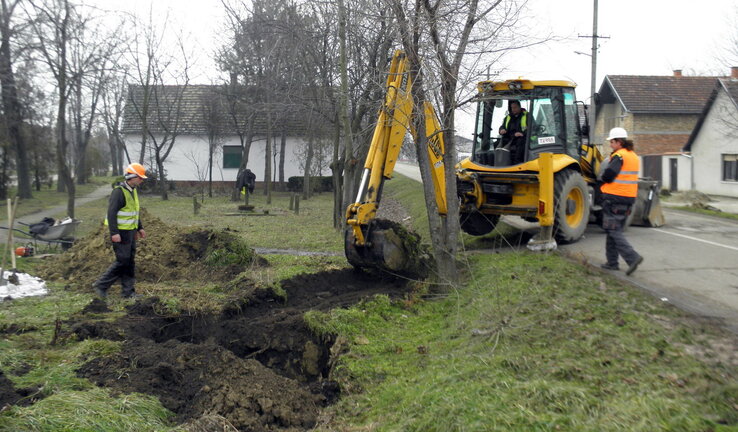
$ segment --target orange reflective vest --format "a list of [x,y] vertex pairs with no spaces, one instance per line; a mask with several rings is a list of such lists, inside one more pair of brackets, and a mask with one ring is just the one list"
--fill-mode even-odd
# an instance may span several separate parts
[[611,158],[617,155],[621,156],[623,162],[620,171],[612,183],[604,183],[601,187],[602,192],[608,194],[626,197],[636,197],[638,189],[638,175],[640,167],[640,162],[638,157],[632,150],[620,149],[611,155]]

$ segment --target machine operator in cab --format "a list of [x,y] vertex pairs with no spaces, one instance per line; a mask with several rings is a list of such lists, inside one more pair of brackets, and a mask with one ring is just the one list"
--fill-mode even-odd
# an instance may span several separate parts
[[628,266],[626,274],[631,275],[643,261],[643,257],[636,252],[624,236],[624,229],[627,218],[631,211],[636,199],[638,190],[638,176],[640,168],[640,161],[634,150],[633,141],[627,139],[627,131],[619,127],[611,129],[607,139],[613,152],[601,177],[603,183],[600,189],[602,193],[603,220],[602,225],[606,233],[606,263],[600,266],[605,269],[612,270],[619,270],[619,257],[623,257]]
[[498,130],[502,138],[502,147],[510,150],[511,164],[518,164],[523,162],[525,149],[525,134],[527,130],[527,126],[528,120],[527,111],[521,107],[520,101],[516,100],[510,100],[508,104],[508,115],[506,116],[502,125]]

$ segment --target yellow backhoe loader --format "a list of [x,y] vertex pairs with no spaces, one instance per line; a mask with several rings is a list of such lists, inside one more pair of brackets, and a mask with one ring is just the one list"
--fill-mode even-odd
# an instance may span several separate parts
[[[552,250],[557,242],[574,242],[581,238],[590,219],[597,220],[599,192],[596,178],[603,157],[597,147],[586,140],[588,125],[585,106],[575,98],[575,84],[567,81],[533,81],[522,78],[508,81],[485,81],[478,84],[476,125],[471,156],[455,165],[460,208],[447,210],[443,172],[444,139],[433,107],[427,103],[425,107],[429,157],[439,212],[459,211],[462,231],[478,236],[492,231],[502,215],[514,215],[539,223],[541,230],[527,245],[534,250]],[[392,176],[404,137],[411,126],[412,107],[411,84],[403,51],[397,51],[392,60],[388,77],[385,103],[380,111],[355,203],[349,205],[346,214],[347,229],[345,241],[346,257],[356,267],[373,267],[400,272],[411,266],[413,252],[406,235],[397,233],[397,226],[376,219],[384,182]],[[659,226],[663,223],[655,182],[643,182],[636,207],[641,209],[636,223]],[[520,136],[508,138],[500,133],[509,125],[510,101],[516,101],[524,112],[525,120],[519,120]]]

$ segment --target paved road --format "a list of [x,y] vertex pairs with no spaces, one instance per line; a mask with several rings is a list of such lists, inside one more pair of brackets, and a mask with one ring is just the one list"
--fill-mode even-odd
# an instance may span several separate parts
[[[680,308],[699,316],[717,320],[734,333],[738,333],[738,221],[684,212],[665,208],[666,225],[660,228],[630,227],[625,233],[637,251],[645,257],[644,262],[634,274],[627,278],[622,271],[611,273]],[[582,239],[578,243],[558,246],[561,251],[597,266],[604,261],[605,232],[595,225],[590,225]],[[528,223],[517,217],[504,217],[505,222],[523,230],[537,231],[537,225]],[[419,172],[416,166],[399,163],[395,171],[419,181]]]
[[[667,224],[661,228],[629,227],[626,234],[635,249],[645,258],[643,263],[631,277],[627,277],[621,272],[611,272],[630,281],[657,296],[697,315],[716,319],[738,334],[738,221],[700,215],[674,210],[664,209]],[[605,232],[596,226],[590,224],[583,239],[576,243],[558,247],[565,253],[586,258],[596,266],[605,261]]]

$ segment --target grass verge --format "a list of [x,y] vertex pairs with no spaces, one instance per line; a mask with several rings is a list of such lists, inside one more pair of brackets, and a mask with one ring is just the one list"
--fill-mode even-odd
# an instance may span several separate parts
[[700,214],[717,217],[721,218],[734,220],[738,220],[738,214],[712,210],[700,208],[696,208],[691,206],[679,206],[675,207],[671,207],[671,208],[683,211]]
[[702,362],[688,352],[708,350],[709,330],[692,326],[678,311],[657,303],[615,280],[569,262],[556,255],[511,252],[471,257],[471,282],[442,300],[412,304],[379,297],[349,309],[309,313],[306,320],[316,331],[337,334],[345,340],[350,352],[342,357],[333,373],[346,391],[342,400],[328,411],[322,430],[430,431],[548,431],[552,430],[589,431],[718,430],[738,430],[738,390],[734,365]]

